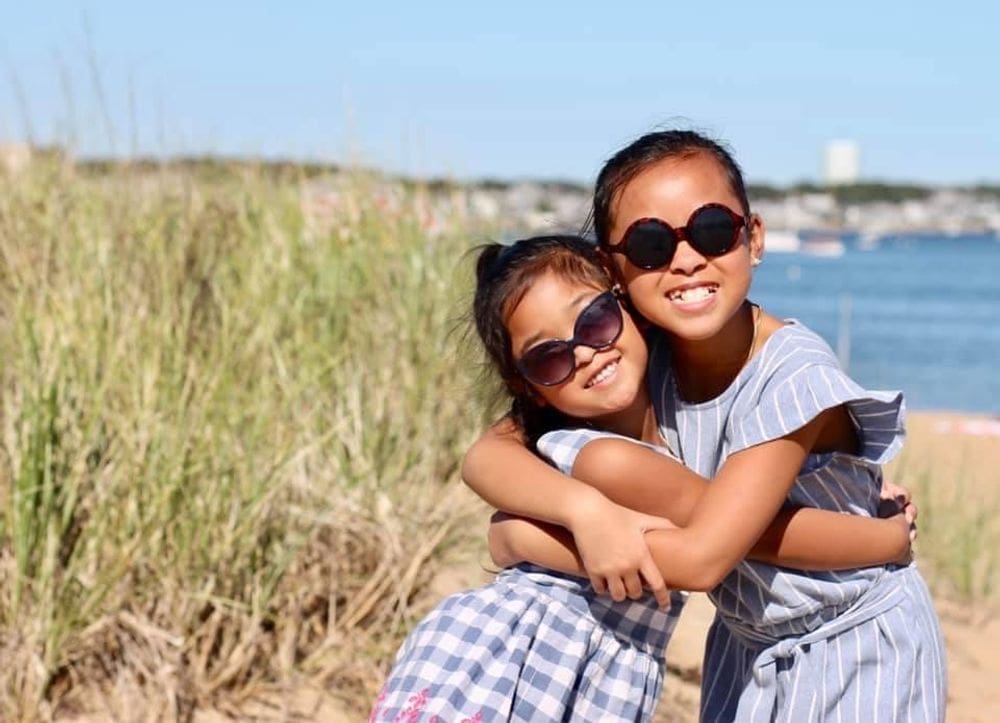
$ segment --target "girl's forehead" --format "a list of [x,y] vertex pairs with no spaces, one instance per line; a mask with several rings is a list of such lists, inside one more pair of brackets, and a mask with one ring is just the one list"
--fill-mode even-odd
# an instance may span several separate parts
[[549,271],[540,276],[527,286],[523,295],[522,300],[526,298],[541,304],[544,312],[546,304],[552,304],[558,306],[568,304],[582,296],[591,295],[607,290],[607,286],[599,283],[594,279],[577,278],[573,276],[553,271]]
[[[508,325],[514,316],[520,316],[522,322],[526,321],[530,323],[545,321],[551,317],[559,317],[569,308],[576,306],[581,300],[595,295],[607,290],[608,286],[600,283],[595,279],[586,279],[578,278],[554,271],[547,271],[529,282],[508,310]],[[523,312],[527,309],[531,310],[526,317]]]
[[624,216],[635,218],[645,216],[661,217],[669,222],[683,224],[691,212],[705,203],[719,203],[739,209],[739,200],[731,185],[727,172],[719,161],[707,153],[696,153],[688,156],[663,159],[643,169],[622,188],[615,205],[615,221],[619,221]]

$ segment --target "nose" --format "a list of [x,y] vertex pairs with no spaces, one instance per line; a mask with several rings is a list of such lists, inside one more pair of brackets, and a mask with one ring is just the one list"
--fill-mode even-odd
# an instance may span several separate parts
[[670,270],[685,275],[691,275],[706,265],[707,259],[700,253],[685,239],[679,241],[670,264]]
[[585,366],[591,362],[598,352],[598,350],[582,344],[577,344],[574,350],[574,355],[577,368],[580,368]]

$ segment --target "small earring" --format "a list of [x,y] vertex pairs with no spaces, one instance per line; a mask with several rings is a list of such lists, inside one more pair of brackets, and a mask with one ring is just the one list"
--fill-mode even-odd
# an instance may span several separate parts
[[757,257],[752,257],[751,262],[752,267],[756,267],[760,265],[762,262],[761,258]]

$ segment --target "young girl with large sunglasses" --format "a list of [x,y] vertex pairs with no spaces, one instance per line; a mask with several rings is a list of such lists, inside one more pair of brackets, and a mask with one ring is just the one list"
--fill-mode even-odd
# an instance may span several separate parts
[[[666,592],[650,559],[643,575],[654,581],[655,594],[633,589],[635,600],[598,594],[584,579],[525,564],[503,570],[490,585],[448,597],[416,626],[404,643],[371,716],[370,721],[549,721],[646,721],[652,716],[662,684],[664,651],[685,596]],[[508,247],[493,245],[483,248],[478,259],[474,315],[479,335],[513,402],[505,424],[508,432],[539,448],[557,450],[568,435],[607,436],[640,452],[646,478],[623,485],[617,480],[595,479],[603,488],[586,488],[581,499],[607,495],[635,508],[645,506],[652,513],[684,523],[706,483],[656,447],[638,445],[635,440],[659,440],[646,387],[647,347],[629,314],[624,313],[594,244],[572,236],[527,238]],[[897,559],[908,554],[908,525],[904,516],[872,521],[814,510],[784,511],[752,553],[756,558],[828,569]],[[651,529],[671,526],[663,519],[608,502],[597,522]],[[554,460],[565,473],[587,474],[556,455]],[[832,545],[838,539],[848,540],[842,548]]]
[[[827,344],[798,322],[775,319],[747,299],[752,273],[764,250],[764,221],[750,212],[740,169],[725,148],[693,132],[671,131],[646,135],[614,155],[599,173],[592,221],[601,247],[611,257],[635,309],[652,324],[649,380],[660,434],[690,468],[713,479],[681,529],[649,531],[644,537],[668,586],[707,590],[718,611],[707,641],[702,688],[703,721],[943,720],[945,705],[945,660],[938,622],[925,585],[915,567],[877,564],[850,570],[818,572],[742,559],[783,504],[805,505],[864,517],[877,514],[882,465],[898,451],[903,437],[901,394],[866,391],[844,374]],[[592,531],[576,524],[568,505],[589,488],[538,463],[516,436],[494,428],[471,449],[463,470],[467,482],[496,507],[570,528],[572,541],[526,519],[510,519],[494,525],[491,548],[503,563],[526,559],[570,572],[599,571],[598,580],[634,580],[643,555],[634,553],[641,528]],[[640,470],[633,452],[623,459],[621,450],[598,450],[581,435],[569,435],[555,454],[621,476],[621,485]]]

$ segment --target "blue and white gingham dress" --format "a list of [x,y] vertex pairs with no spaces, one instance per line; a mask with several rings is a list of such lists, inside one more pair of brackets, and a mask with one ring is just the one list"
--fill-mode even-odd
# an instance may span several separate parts
[[[586,580],[524,564],[503,570],[490,585],[449,596],[419,623],[403,643],[369,720],[381,723],[522,721],[624,722],[649,721],[654,711],[662,688],[664,652],[686,596],[673,592],[669,609],[659,609],[653,596],[619,603],[595,594]],[[599,432],[575,430],[556,434],[562,441],[575,440],[578,444],[556,445],[556,465],[568,474],[579,449]],[[552,448],[545,437],[538,444],[543,454]],[[560,453],[567,445],[573,452]]]
[[[805,572],[744,560],[709,595],[719,611],[707,640],[702,691],[702,719],[708,721],[895,721],[943,721],[946,698],[945,657],[938,621],[925,584],[915,567],[882,566],[835,572]],[[844,374],[826,342],[794,320],[772,335],[725,392],[711,401],[691,404],[680,399],[670,373],[669,345],[665,338],[655,339],[651,356],[650,382],[662,435],[690,468],[712,478],[730,454],[786,435],[808,423],[825,409],[845,404],[856,425],[862,447],[860,454],[810,454],[789,494],[789,503],[867,516],[876,516],[881,482],[881,466],[901,448],[903,433],[902,394],[866,391]]]

